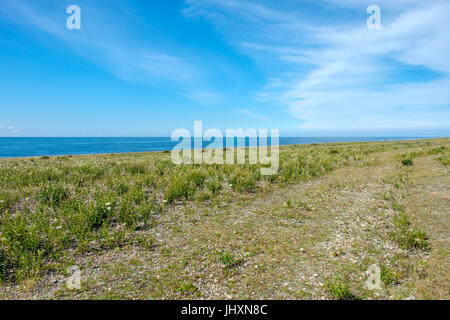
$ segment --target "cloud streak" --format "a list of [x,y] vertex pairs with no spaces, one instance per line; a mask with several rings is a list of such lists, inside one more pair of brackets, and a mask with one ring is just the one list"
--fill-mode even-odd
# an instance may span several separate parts
[[262,121],[269,121],[269,118],[253,111],[251,110],[245,109],[241,109],[237,111],[239,113],[247,116],[247,117]]
[[[93,2],[80,0],[78,4],[81,8],[83,22],[81,30],[67,30],[65,20],[68,16],[65,12],[67,3],[40,4],[25,0],[0,0],[0,17],[33,31],[47,40],[49,34],[64,44],[80,56],[102,67],[115,76],[123,80],[131,82],[140,82],[165,88],[165,90],[174,92],[181,96],[189,98],[184,92],[201,91],[212,96],[217,94],[212,92],[207,93],[208,86],[204,84],[205,72],[197,61],[185,57],[194,55],[185,53],[182,49],[178,50],[179,54],[170,53],[156,43],[151,41],[139,40],[133,33],[146,22],[122,2],[99,1],[94,7]],[[131,24],[135,28],[130,28]]]
[[82,2],[81,7],[83,21],[87,20],[82,26],[82,30],[67,30],[64,22],[68,16],[65,12],[65,8],[59,4],[46,11],[42,6],[37,7],[32,1],[14,0],[0,0],[0,6],[4,17],[18,24],[45,32],[57,38],[86,59],[102,65],[115,75],[127,80],[142,80],[156,78],[179,82],[188,81],[193,72],[193,68],[181,58],[160,51],[148,45],[127,40],[127,30],[117,28],[118,25],[125,26],[127,20],[137,20],[137,18],[130,15],[119,15],[109,11],[107,5],[94,7],[88,2]]
[[0,125],[0,135],[11,135],[20,131],[20,130],[13,126],[4,126]]
[[[334,23],[333,19],[321,26],[309,20],[298,23],[294,17],[295,10],[286,14],[271,7],[247,1],[224,0],[216,2],[197,0],[189,0],[189,14],[201,15],[215,23],[237,48],[257,61],[270,75],[266,85],[256,97],[260,100],[275,103],[301,122],[300,127],[305,130],[346,129],[362,130],[383,129],[437,128],[449,130],[450,108],[450,23],[450,3],[442,1],[404,1],[400,4],[392,1],[380,1],[383,22],[381,31],[365,29],[365,21],[350,21],[346,23]],[[347,0],[343,1],[327,0],[320,5],[333,4],[343,10],[359,8],[365,9],[364,2]],[[237,28],[247,30],[241,33],[221,27],[224,18]],[[410,80],[409,73],[420,74],[421,72],[431,76]],[[261,33],[271,30],[269,36]]]

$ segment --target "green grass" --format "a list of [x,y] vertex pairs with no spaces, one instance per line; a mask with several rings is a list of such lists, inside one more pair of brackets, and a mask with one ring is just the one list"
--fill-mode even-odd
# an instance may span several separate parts
[[436,159],[440,162],[445,166],[449,166],[450,164],[450,148],[447,146],[441,146],[426,150],[425,150],[409,152],[399,155],[399,158],[402,164],[406,166],[411,166],[413,163],[412,159],[426,155],[435,155],[440,156]]
[[227,252],[219,252],[219,261],[223,264],[224,268],[229,269],[233,268],[243,263],[245,261],[241,258],[235,258],[231,253]]
[[446,166],[450,166],[450,148],[444,146],[430,150],[430,154],[438,155],[440,156],[436,159],[443,165]]
[[180,293],[183,294],[195,294],[195,293],[199,294],[199,290],[196,286],[191,283],[180,282],[176,290]]
[[335,278],[329,280],[325,283],[325,287],[328,293],[332,298],[340,300],[354,300],[358,298],[350,291],[350,285],[348,281],[344,280],[338,276],[333,277]]
[[402,211],[394,217],[394,224],[395,230],[392,235],[393,239],[397,242],[400,247],[404,249],[421,249],[425,250],[429,249],[428,237],[425,232],[418,229],[412,227],[407,215],[405,211]]
[[36,196],[36,200],[40,203],[55,208],[59,207],[69,196],[69,191],[65,188],[61,186],[57,185],[53,186],[50,185],[39,190]]
[[420,230],[401,230],[394,234],[394,240],[398,243],[401,248],[406,249],[414,249],[412,248],[422,249],[426,250],[429,249],[428,237],[427,237],[426,233]]
[[410,159],[405,159],[401,160],[401,163],[405,166],[411,166],[413,165],[413,161]]
[[397,276],[393,270],[391,268],[384,264],[382,264],[381,266],[380,264],[381,273],[380,278],[381,276],[381,280],[385,286],[387,286],[398,283],[399,281]]
[[[139,229],[152,228],[155,224],[155,216],[164,214],[180,202],[198,201],[206,204],[231,203],[238,196],[270,191],[273,187],[280,187],[308,180],[365,158],[370,154],[384,152],[398,146],[405,148],[422,146],[427,148],[427,143],[418,141],[410,146],[405,142],[344,143],[321,145],[283,146],[280,152],[280,167],[277,174],[263,177],[260,173],[261,165],[174,165],[170,159],[170,153],[161,152],[128,154],[94,155],[66,157],[47,157],[0,160],[0,281],[13,281],[38,278],[55,264],[60,263],[69,252],[79,254],[121,246],[134,241],[135,231]],[[416,230],[401,231],[397,238],[402,245],[426,248],[426,235]],[[430,145],[430,149],[436,157],[448,157],[448,149]],[[235,266],[240,260],[226,255],[220,259],[224,266]],[[305,203],[304,207],[309,210],[309,204]]]

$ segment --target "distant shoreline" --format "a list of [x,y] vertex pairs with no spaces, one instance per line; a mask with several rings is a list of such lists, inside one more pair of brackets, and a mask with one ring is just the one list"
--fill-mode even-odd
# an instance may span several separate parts
[[[158,137],[146,138],[142,137],[130,138],[115,138],[111,137],[93,138],[78,138],[74,137],[68,138],[62,137],[48,138],[32,137],[28,138],[16,137],[2,137],[0,140],[0,160],[24,159],[37,158],[45,156],[52,157],[63,157],[88,156],[118,154],[135,154],[153,152],[166,152],[171,150],[176,143],[170,144],[170,137]],[[280,137],[280,146],[306,145],[315,143],[320,144],[347,143],[377,142],[412,141],[441,139],[445,137],[352,137]],[[10,143],[5,146],[4,140],[19,140],[26,145],[23,146],[24,150],[16,151],[21,147]],[[102,139],[115,142],[109,146],[109,150],[101,150],[104,145]],[[54,141],[76,141],[77,143],[69,143],[68,146],[55,144]],[[30,142],[40,141],[37,146]],[[207,149],[207,144],[202,147]],[[95,148],[100,148],[96,153]],[[78,146],[84,146],[84,149]],[[94,143],[86,143],[90,141]]]

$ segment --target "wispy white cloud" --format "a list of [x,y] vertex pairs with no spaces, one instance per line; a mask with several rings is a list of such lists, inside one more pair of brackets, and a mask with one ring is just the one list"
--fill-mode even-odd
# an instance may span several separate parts
[[237,111],[239,113],[245,115],[250,118],[257,119],[255,120],[268,121],[269,119],[269,118],[253,111],[251,110],[245,109],[241,109]]
[[4,126],[0,125],[0,135],[10,135],[16,133],[20,131],[21,130],[13,126]]
[[126,81],[153,84],[164,87],[164,89],[178,94],[199,103],[209,104],[218,99],[220,95],[216,93],[205,84],[208,71],[204,69],[202,65],[192,54],[187,55],[181,50],[162,48],[157,43],[143,39],[139,39],[133,34],[137,28],[146,23],[143,19],[123,2],[101,2],[96,6],[90,1],[77,1],[81,8],[82,20],[82,30],[70,30],[66,28],[65,19],[69,16],[64,12],[68,3],[38,3],[26,0],[0,0],[0,19],[6,19],[41,36],[47,42],[49,34],[82,57],[106,69],[115,76]]
[[429,0],[425,1],[421,0],[394,0],[396,1],[388,0],[375,0],[377,1],[371,0],[327,0],[323,2],[332,3],[342,7],[357,8],[365,7],[366,8],[370,5],[375,4],[382,7],[386,9],[393,10],[404,11],[410,6],[416,6],[421,5],[425,3],[432,3],[443,2],[446,0]]
[[223,100],[223,96],[219,94],[206,91],[194,90],[190,91],[182,92],[183,96],[184,96],[193,101],[202,105],[209,106],[214,105]]
[[147,43],[133,41],[126,26],[132,21],[138,23],[138,19],[129,12],[125,15],[126,9],[122,8],[121,15],[108,10],[107,6],[97,8],[90,2],[84,1],[81,6],[81,10],[83,22],[81,30],[67,30],[65,20],[68,16],[65,12],[65,8],[63,3],[46,7],[30,1],[22,0],[0,0],[0,16],[30,29],[42,31],[57,38],[66,45],[85,58],[101,65],[120,78],[127,80],[150,81],[155,78],[179,83],[191,79],[195,68],[182,58],[164,52]]
[[[450,4],[446,1],[417,1],[413,0],[391,1],[379,1],[382,11],[382,30],[367,30],[363,21],[336,24],[333,19],[321,26],[307,20],[299,23],[292,19],[296,11],[286,13],[248,1],[223,0],[218,2],[199,0],[188,0],[189,10],[205,17],[220,25],[221,19],[234,20],[235,30],[221,29],[238,48],[261,64],[271,76],[263,90],[257,95],[258,99],[274,102],[301,121],[301,128],[311,130],[334,129],[371,129],[450,128],[448,121],[450,117],[450,32]],[[346,8],[365,8],[372,3],[353,0],[327,0],[322,2]],[[413,72],[425,72],[434,76],[428,78],[410,80],[407,73],[401,74],[407,67]],[[390,18],[383,20],[384,13]],[[270,37],[263,33],[270,31]],[[238,30],[246,30],[239,34]]]

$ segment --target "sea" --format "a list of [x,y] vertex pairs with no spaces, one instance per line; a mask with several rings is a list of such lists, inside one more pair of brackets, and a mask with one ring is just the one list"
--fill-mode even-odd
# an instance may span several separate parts
[[[0,158],[12,158],[42,156],[52,156],[75,155],[94,154],[127,153],[172,150],[173,147],[178,144],[178,141],[173,142],[170,137],[94,137],[90,138],[86,137],[73,137],[69,138],[61,137],[34,137],[30,138],[24,137],[0,137]],[[279,137],[279,145],[285,145],[323,143],[352,142],[385,141],[406,140],[422,139],[424,137]],[[203,142],[203,147],[207,147],[210,142]],[[248,138],[245,143],[248,145]],[[270,146],[270,138],[268,144]]]

